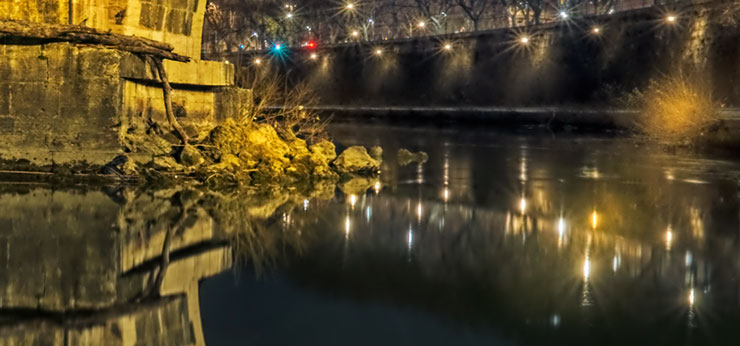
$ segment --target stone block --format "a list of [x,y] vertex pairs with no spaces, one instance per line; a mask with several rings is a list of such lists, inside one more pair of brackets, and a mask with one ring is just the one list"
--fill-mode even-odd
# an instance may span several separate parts
[[168,3],[169,7],[174,9],[183,10],[188,10],[189,7],[188,0],[169,0]]
[[192,26],[193,13],[187,12],[186,15],[185,19],[183,23],[182,34],[186,36],[191,36]]
[[47,83],[18,83],[10,85],[11,105],[11,115],[18,117],[30,117],[39,119],[43,118],[47,119],[55,117],[59,114],[60,100],[60,92],[57,86],[51,85]]
[[252,90],[244,89],[233,87],[222,87],[214,90],[214,117],[216,122],[220,123],[229,118],[236,119],[240,117],[243,109],[248,108],[244,111],[248,112],[252,104]]
[[14,123],[15,125],[15,121],[13,118],[0,116],[0,134],[8,134],[13,132],[15,128]]
[[48,80],[55,83],[61,83],[66,80],[70,80],[78,77],[79,73],[78,68],[78,59],[77,55],[78,49],[72,45],[67,43],[58,43],[54,44],[44,45],[44,53],[47,58]]
[[9,84],[5,83],[0,83],[0,116],[6,115],[10,115],[10,91]]
[[77,76],[69,76],[69,78],[81,78],[84,80],[103,79],[108,80],[117,80],[120,74],[119,69],[120,53],[112,49],[86,48],[80,50],[78,54]]
[[[199,86],[229,86],[234,85],[234,65],[220,62],[210,61],[192,60],[186,63],[167,60],[163,62],[170,83],[175,84]],[[140,58],[132,54],[123,54],[120,64],[120,77],[128,79],[154,81],[159,80],[153,70]]]
[[22,81],[26,82],[31,81],[37,82],[42,81],[46,81],[48,77],[47,70],[47,57],[41,49],[41,45],[35,46],[23,46],[13,45],[7,47],[7,57],[2,64],[7,65],[7,69],[0,71],[0,74],[5,74],[5,80],[10,81]]
[[64,118],[77,117],[83,117],[87,114],[89,99],[89,93],[85,86],[87,83],[81,80],[71,79],[72,80],[66,79],[60,86],[60,117]]
[[161,31],[163,26],[164,16],[165,12],[165,8],[161,5],[146,3],[142,3],[141,8],[141,12],[139,22],[140,25],[147,28],[156,30]]
[[166,31],[176,34],[182,34],[182,29],[184,24],[185,18],[185,11],[181,10],[173,9],[169,9],[166,19]]

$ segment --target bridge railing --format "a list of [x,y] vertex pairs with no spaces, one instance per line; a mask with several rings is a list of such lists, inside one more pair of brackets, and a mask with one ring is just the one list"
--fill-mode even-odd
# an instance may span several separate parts
[[[367,42],[393,41],[433,36],[446,35],[465,34],[507,28],[516,28],[537,25],[543,25],[570,20],[586,16],[595,18],[606,17],[619,13],[654,7],[661,8],[678,9],[688,6],[715,2],[720,3],[728,0],[616,0],[609,6],[594,7],[593,2],[579,1],[577,5],[569,6],[569,0],[555,0],[547,3],[541,14],[536,20],[532,17],[527,17],[520,13],[513,15],[505,8],[498,4],[479,19],[477,25],[473,25],[470,19],[461,14],[451,14],[444,20],[444,24],[433,28],[429,24],[425,29],[415,28],[400,29],[389,27],[379,22],[355,38],[343,36],[320,40],[319,44],[325,46]],[[229,51],[220,48],[218,42],[204,42],[202,53],[204,59],[222,59],[227,55],[244,51],[259,51],[259,49],[240,48],[236,46]]]

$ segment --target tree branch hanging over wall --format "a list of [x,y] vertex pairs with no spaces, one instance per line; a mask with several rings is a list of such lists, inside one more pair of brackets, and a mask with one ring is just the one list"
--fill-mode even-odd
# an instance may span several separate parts
[[157,71],[162,85],[166,113],[169,124],[179,135],[184,145],[188,144],[188,136],[176,119],[172,108],[171,97],[172,88],[169,83],[162,61],[166,59],[182,62],[190,61],[189,57],[177,54],[172,52],[174,48],[169,44],[139,37],[116,34],[109,32],[101,32],[95,29],[83,26],[33,23],[0,18],[0,39],[21,39],[38,40],[42,42],[67,42],[81,44],[101,45],[110,48],[142,55],[146,58],[147,62],[153,64]]
[[150,55],[155,57],[183,62],[188,62],[190,58],[173,52],[174,48],[169,44],[139,37],[122,35],[109,32],[101,32],[95,29],[83,26],[33,23],[0,18],[0,39],[6,38],[39,40],[45,42],[66,42],[82,44],[95,44],[133,53]]

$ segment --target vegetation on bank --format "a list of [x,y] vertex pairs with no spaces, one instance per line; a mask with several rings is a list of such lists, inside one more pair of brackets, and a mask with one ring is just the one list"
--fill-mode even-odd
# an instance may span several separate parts
[[648,86],[642,89],[634,89],[628,92],[617,92],[613,86],[605,87],[601,95],[612,107],[639,111],[631,123],[636,134],[649,140],[673,146],[696,146],[700,145],[727,146],[737,146],[720,115],[722,107],[712,92],[711,83],[699,73],[680,72],[649,80]]
[[[305,108],[317,99],[305,86],[283,91],[280,80],[259,75],[248,86],[241,75],[240,85],[253,89],[253,102],[246,102],[236,118],[228,119],[217,126],[190,135],[186,145],[176,145],[171,132],[143,116],[131,120],[123,140],[128,152],[150,154],[155,158],[150,162],[128,161],[120,167],[124,174],[146,176],[148,180],[160,182],[175,177],[192,179],[214,188],[222,188],[245,185],[308,183],[323,180],[335,181],[343,177],[347,179],[353,175],[372,176],[379,172],[382,157],[372,157],[364,147],[351,147],[339,155],[326,130],[327,120]],[[272,105],[283,105],[279,109]]]
[[713,96],[710,84],[700,77],[680,73],[672,76],[665,76],[659,79],[651,81],[647,88],[642,94],[641,115],[637,120],[636,125],[639,130],[651,139],[672,144],[687,145],[697,143],[705,136],[716,130],[720,122],[719,114],[720,106]]

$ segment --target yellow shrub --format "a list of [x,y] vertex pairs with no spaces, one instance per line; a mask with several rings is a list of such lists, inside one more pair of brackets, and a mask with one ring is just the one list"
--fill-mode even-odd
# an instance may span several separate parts
[[719,122],[719,104],[713,99],[709,85],[702,79],[679,74],[673,77],[665,77],[652,82],[644,94],[644,101],[641,115],[638,119],[637,125],[647,136],[656,140],[677,144],[685,144],[693,142],[703,136],[711,126]]

